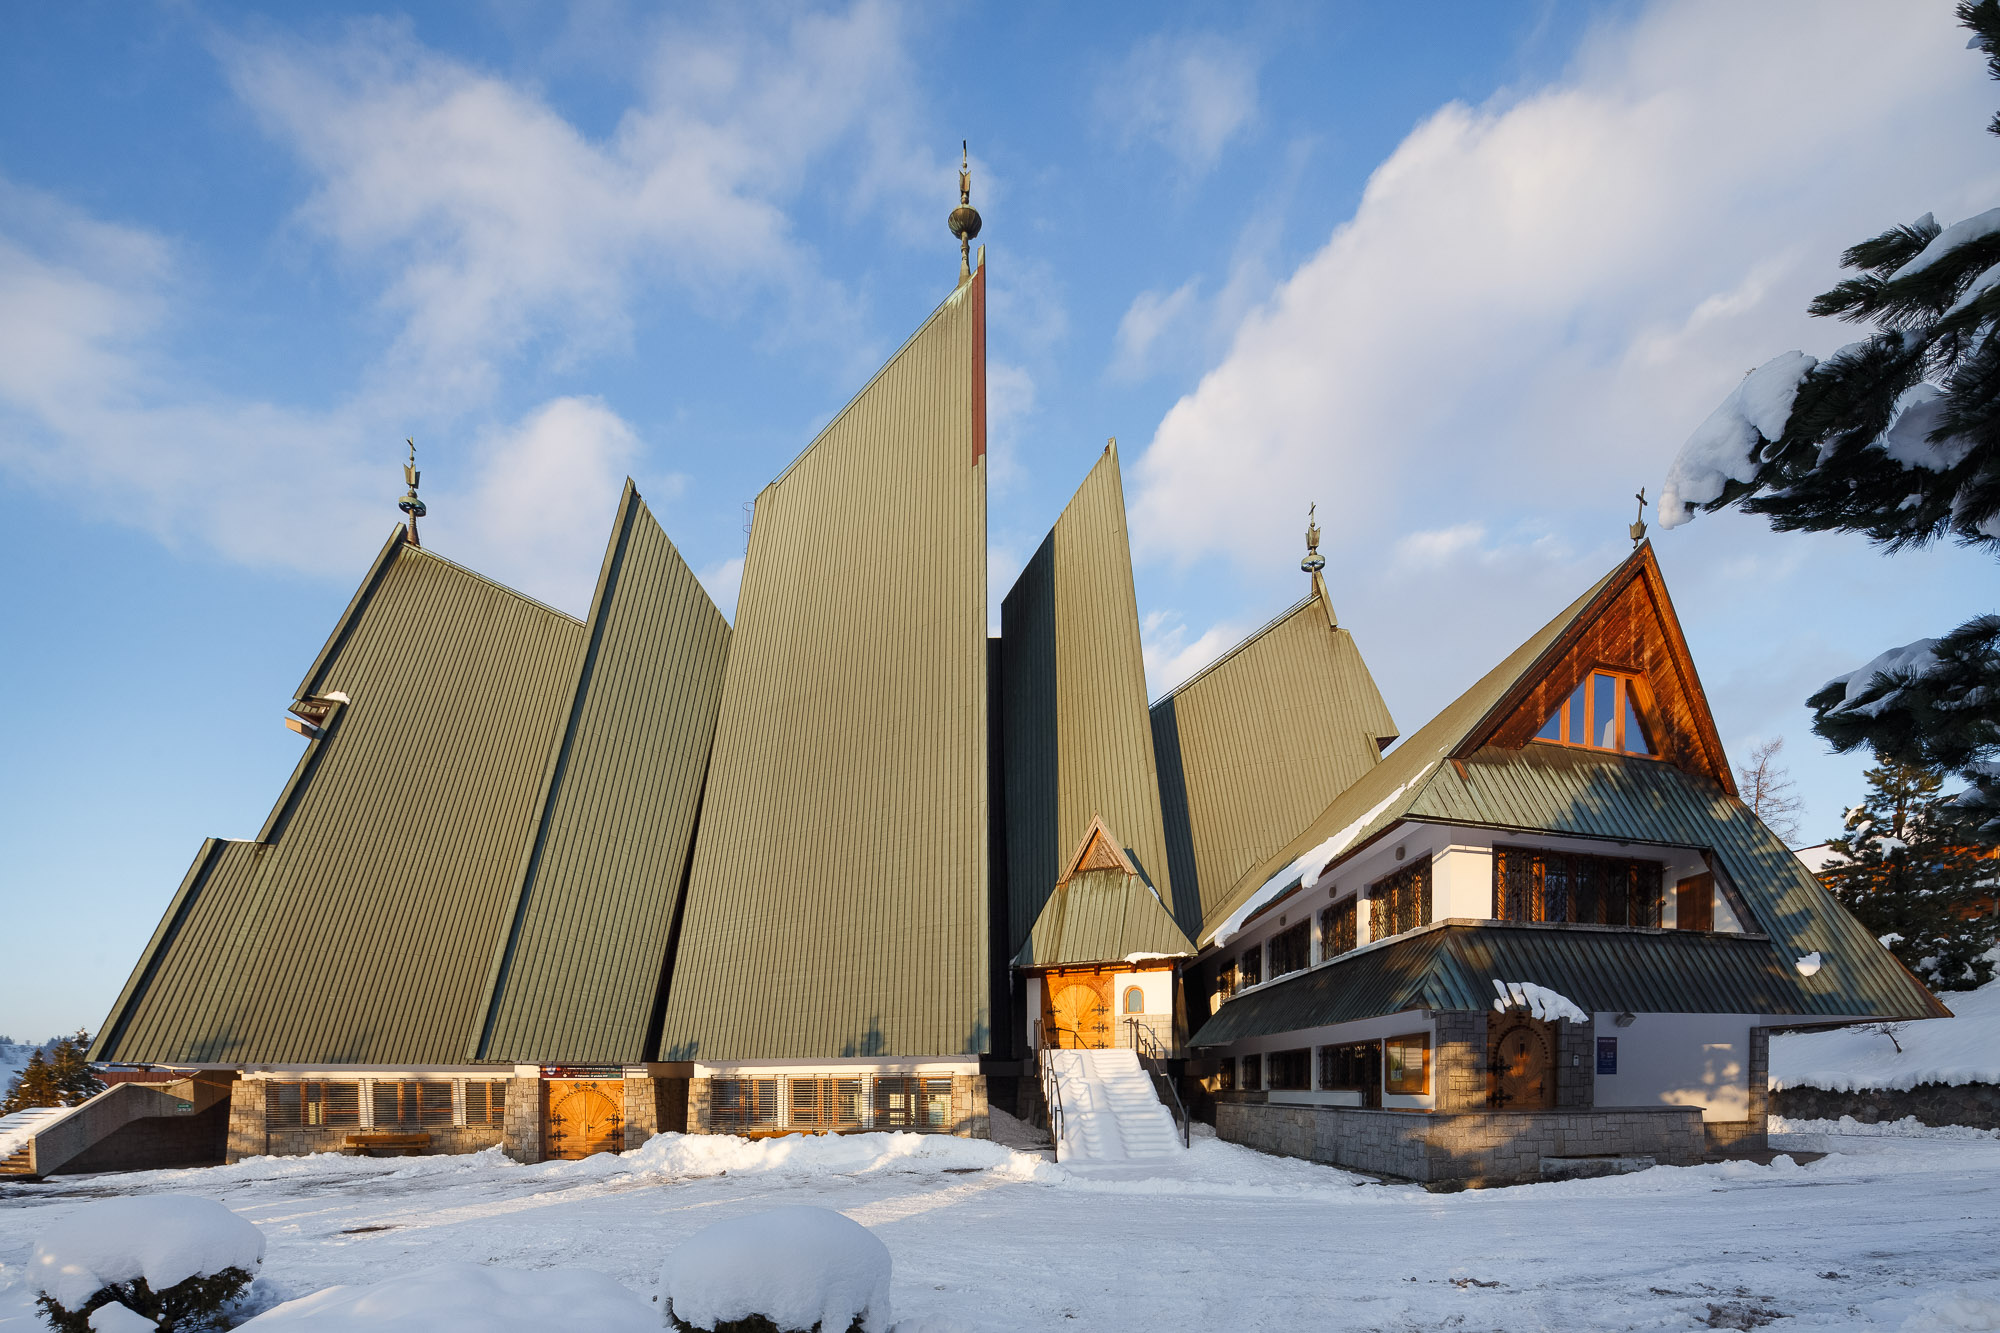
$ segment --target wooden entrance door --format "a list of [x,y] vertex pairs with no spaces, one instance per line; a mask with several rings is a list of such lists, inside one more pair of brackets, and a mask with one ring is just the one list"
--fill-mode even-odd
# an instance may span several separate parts
[[1555,1104],[1555,1046],[1553,1025],[1516,1014],[1489,1016],[1489,1103],[1494,1109],[1524,1110],[1553,1108]]
[[545,1130],[546,1155],[550,1158],[579,1159],[603,1152],[623,1151],[623,1080],[550,1080],[547,1087],[548,1109]]
[[1050,974],[1044,976],[1042,990],[1044,1001],[1043,1024],[1044,1044],[1070,1049],[1106,1049],[1115,1045],[1114,1015],[1112,1009],[1110,976],[1092,973]]

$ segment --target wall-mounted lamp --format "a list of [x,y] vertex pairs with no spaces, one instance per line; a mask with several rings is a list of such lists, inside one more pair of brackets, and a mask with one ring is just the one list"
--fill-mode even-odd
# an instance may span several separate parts
[[1629,1012],[1622,1012],[1613,1019],[1615,1026],[1622,1028],[1629,1028],[1636,1020],[1636,1014]]

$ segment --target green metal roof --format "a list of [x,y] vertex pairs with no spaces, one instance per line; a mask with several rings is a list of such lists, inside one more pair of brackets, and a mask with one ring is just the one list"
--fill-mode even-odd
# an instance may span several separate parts
[[1019,951],[1048,901],[1067,856],[1098,816],[1125,841],[1124,850],[1145,879],[1171,901],[1171,880],[1146,695],[1143,658],[1117,452],[1114,444],[1105,449],[1003,602],[1000,685],[1009,920],[1008,954]]
[[[1496,996],[1492,981],[1530,982],[1555,990],[1588,1012],[1737,1013],[1829,1018],[1853,1015],[1849,995],[1799,978],[1783,948],[1759,937],[1622,927],[1447,921],[1360,950],[1229,1000],[1192,1036],[1191,1045],[1210,1046],[1421,1009],[1457,1011],[1489,1009]],[[1940,1011],[1934,1003],[1889,1011],[1884,1017],[1932,1017]]]
[[757,502],[660,1049],[666,1060],[976,1053],[989,1047],[988,727],[984,430],[984,268],[960,287]]
[[627,479],[586,625],[586,642],[563,735],[547,766],[539,817],[526,847],[518,893],[496,956],[485,1028],[469,1053],[482,1059],[616,1064],[646,1059],[648,1029],[662,995],[671,929],[685,878],[721,694],[730,628]]
[[1030,937],[1013,959],[1017,967],[1047,967],[1121,962],[1134,954],[1194,955],[1194,948],[1166,910],[1158,895],[1141,877],[1116,869],[1080,871],[1052,892],[1033,926]]
[[1190,937],[1234,908],[1231,890],[1347,790],[1376,768],[1382,748],[1397,730],[1350,632],[1336,627],[1322,593],[1307,596],[1150,708],[1168,842],[1174,915]]
[[493,952],[518,875],[520,852],[574,680],[583,631],[579,622],[401,540],[399,528],[386,544],[299,690],[301,695],[349,695],[307,748],[256,843],[207,842],[103,1029],[93,1058],[128,1061],[263,1063],[450,1063],[462,1061],[480,1016]]

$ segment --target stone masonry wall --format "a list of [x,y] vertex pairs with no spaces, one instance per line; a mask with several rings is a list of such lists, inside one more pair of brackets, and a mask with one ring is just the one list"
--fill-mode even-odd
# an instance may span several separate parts
[[1960,1125],[2000,1130],[2000,1085],[1988,1083],[1949,1084],[1924,1083],[1906,1090],[1878,1089],[1836,1092],[1810,1087],[1789,1087],[1769,1094],[1771,1112],[1789,1119],[1836,1119],[1847,1115],[1865,1124],[1894,1121],[1913,1116],[1926,1125]]
[[1484,1011],[1439,1011],[1434,1014],[1433,1082],[1437,1112],[1451,1112],[1484,1109],[1487,1103],[1488,1017]]
[[518,1161],[532,1164],[544,1160],[544,1087],[539,1077],[509,1079],[505,1099],[502,1142],[506,1155]]
[[638,1148],[659,1132],[659,1098],[658,1079],[629,1075],[623,1079],[623,1110],[622,1117],[623,1149],[629,1151]]
[[690,1134],[711,1133],[710,1112],[712,1101],[712,1080],[704,1078],[689,1079],[688,1098],[686,1114],[686,1132]]
[[249,1157],[265,1155],[268,1151],[268,1140],[266,1116],[267,1084],[262,1081],[245,1079],[231,1083],[229,1090],[229,1117],[225,1149],[225,1161],[234,1163]]
[[1265,1104],[1218,1099],[1217,1128],[1219,1137],[1267,1152],[1424,1182],[1457,1181],[1496,1184],[1538,1179],[1542,1157],[1649,1155],[1668,1165],[1699,1162],[1705,1147],[1698,1108],[1436,1113]]
[[949,1130],[956,1136],[984,1139],[991,1138],[987,1083],[984,1075],[955,1075],[952,1079],[952,1108]]

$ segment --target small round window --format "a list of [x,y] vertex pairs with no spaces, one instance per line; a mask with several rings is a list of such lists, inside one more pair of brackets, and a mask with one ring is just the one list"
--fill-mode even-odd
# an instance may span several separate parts
[[1143,1014],[1145,1010],[1145,1000],[1142,988],[1137,986],[1131,986],[1125,991],[1124,1000],[1124,1012],[1128,1014]]

